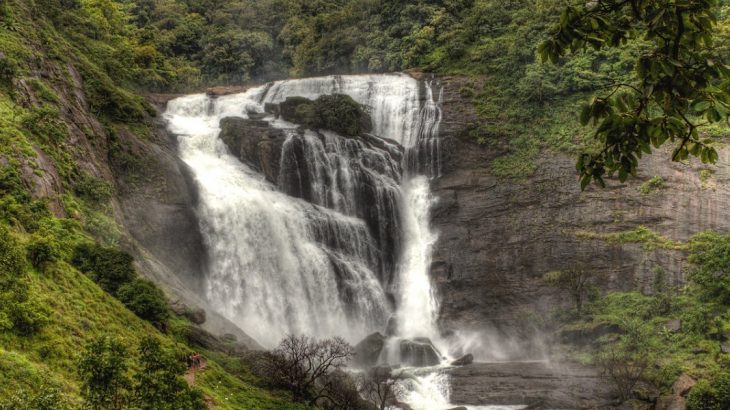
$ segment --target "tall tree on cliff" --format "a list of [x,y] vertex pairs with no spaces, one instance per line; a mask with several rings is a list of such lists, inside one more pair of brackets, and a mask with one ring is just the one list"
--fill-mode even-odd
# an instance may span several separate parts
[[602,95],[595,97],[583,110],[579,118],[584,125],[591,123],[596,127],[594,136],[604,147],[598,154],[582,154],[576,162],[583,189],[593,181],[604,187],[604,175],[617,175],[622,182],[636,173],[639,158],[668,142],[675,144],[672,161],[682,161],[693,155],[706,163],[714,163],[719,159],[711,138],[704,138],[699,131],[705,125],[727,120],[730,113],[730,69],[713,47],[719,5],[717,0],[592,0],[578,2],[565,8],[553,34],[537,48],[542,60],[557,63],[567,52],[577,52],[586,48],[621,47],[632,41],[642,41],[646,47],[636,62],[634,80],[629,83],[615,83]]

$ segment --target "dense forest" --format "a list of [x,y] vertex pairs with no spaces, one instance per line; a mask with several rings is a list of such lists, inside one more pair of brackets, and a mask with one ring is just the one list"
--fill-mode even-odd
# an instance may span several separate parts
[[[588,129],[578,122],[579,107],[591,95],[618,81],[628,81],[645,44],[638,40],[621,47],[569,54],[554,64],[543,64],[536,50],[550,33],[565,5],[559,0],[0,0],[0,408],[74,409],[89,390],[89,370],[78,369],[80,347],[133,358],[121,370],[128,395],[142,401],[157,394],[175,408],[204,408],[203,393],[227,408],[292,408],[290,393],[270,389],[238,361],[223,354],[211,352],[210,372],[197,383],[202,393],[176,381],[147,393],[139,386],[161,376],[176,380],[184,373],[177,359],[191,353],[189,320],[169,311],[163,292],[135,271],[131,256],[119,250],[129,243],[115,218],[114,199],[119,187],[111,176],[86,157],[97,149],[132,186],[144,173],[144,162],[124,144],[125,135],[132,134],[144,140],[153,133],[156,112],[144,95],[200,91],[215,85],[255,84],[280,79],[320,75],[413,70],[468,78],[460,96],[472,100],[481,120],[469,125],[464,138],[502,150],[503,155],[489,165],[494,175],[516,183],[536,173],[538,156],[544,152],[577,153],[596,149]],[[648,339],[652,360],[664,365],[650,368],[651,377],[665,389],[685,365],[708,379],[700,383],[694,409],[727,409],[728,383],[725,362],[694,358],[691,345],[707,346],[727,331],[729,236],[707,232],[682,245],[697,266],[693,284],[685,291],[669,286],[653,297],[632,292],[592,298],[585,311],[566,313],[566,323],[576,328],[615,321],[631,314],[651,326],[660,327],[670,313],[682,310],[688,333],[646,336],[647,328],[637,321],[618,345],[626,347]],[[43,161],[54,164],[58,198],[41,200],[26,181],[41,174]],[[715,43],[718,51],[730,59],[730,3],[721,0]],[[704,131],[711,137],[726,139],[730,134],[726,126],[714,125]],[[71,103],[80,86],[89,112]],[[86,357],[87,369],[101,365]],[[726,273],[720,282],[713,276],[718,270]],[[580,360],[591,361],[581,352],[572,354]],[[657,242],[652,236],[634,242]],[[701,403],[720,403],[710,408]]]

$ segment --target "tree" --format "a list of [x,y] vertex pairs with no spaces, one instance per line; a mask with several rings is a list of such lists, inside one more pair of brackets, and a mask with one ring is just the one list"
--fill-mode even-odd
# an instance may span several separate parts
[[566,270],[549,272],[542,277],[546,282],[559,289],[568,292],[573,300],[578,318],[582,315],[584,303],[591,292],[595,287],[595,283],[600,275],[592,271],[581,268],[571,268]]
[[130,383],[127,376],[128,366],[127,351],[119,341],[110,337],[101,337],[87,344],[86,351],[79,362],[78,369],[82,384],[81,393],[87,406],[93,410],[120,410],[127,407]]
[[134,391],[132,401],[135,408],[142,410],[205,410],[207,407],[200,392],[190,388],[184,380],[180,377],[186,369],[185,365],[170,353],[163,350],[158,340],[153,337],[147,337],[141,341],[139,349],[140,370],[134,377]]
[[334,371],[343,367],[352,357],[354,353],[353,348],[343,339],[338,337],[318,341],[309,337],[288,335],[271,354],[268,372],[272,379],[292,391],[295,401],[307,401],[313,406],[321,399],[329,399],[333,384],[332,379],[328,379],[327,375]]
[[625,181],[629,175],[636,175],[639,158],[668,141],[675,144],[672,161],[686,160],[690,155],[700,158],[703,163],[714,163],[719,159],[711,138],[702,138],[699,132],[700,127],[727,119],[730,112],[729,82],[725,81],[730,75],[730,69],[712,45],[717,19],[718,0],[593,0],[580,2],[565,8],[558,24],[550,37],[539,46],[538,51],[543,61],[558,62],[568,51],[575,52],[591,46],[597,50],[606,47],[620,47],[636,41],[644,42],[645,49],[636,62],[633,82],[612,84],[605,94],[595,98],[583,108],[580,119],[584,125],[591,123],[596,127],[594,137],[604,148],[597,154],[581,154],[577,162],[577,169],[580,174],[582,189],[592,182],[605,187],[603,179],[607,172],[610,177],[618,172],[619,181]]
[[618,341],[608,343],[596,357],[596,361],[603,371],[604,375],[613,385],[621,400],[625,401],[631,398],[634,388],[644,377],[651,364],[655,362],[653,348],[650,344],[652,329],[637,318],[623,322],[621,327],[625,332]]
[[167,301],[162,291],[153,283],[147,280],[137,278],[131,282],[121,286],[118,291],[118,298],[125,306],[139,317],[150,322],[156,327],[161,330],[165,330],[170,316]]
[[374,367],[365,373],[360,382],[360,394],[367,400],[374,405],[380,410],[386,410],[396,398],[398,391],[398,384],[404,377],[404,372],[394,373],[390,367]]

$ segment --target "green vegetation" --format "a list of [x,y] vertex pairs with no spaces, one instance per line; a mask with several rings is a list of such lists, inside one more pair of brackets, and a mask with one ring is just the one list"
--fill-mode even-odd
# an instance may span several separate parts
[[643,244],[644,251],[651,251],[657,249],[662,249],[677,250],[686,249],[688,245],[674,241],[659,234],[644,226],[638,226],[637,228],[628,231],[608,233],[602,233],[582,231],[575,232],[578,238],[590,240],[599,240],[614,244],[619,244],[636,243]]
[[[633,398],[633,388],[638,381],[648,381],[666,391],[682,372],[700,381],[688,398],[688,407],[695,409],[720,409],[727,403],[728,397],[726,365],[730,364],[730,357],[720,349],[730,329],[730,302],[725,282],[730,273],[727,255],[730,248],[730,235],[708,232],[697,235],[690,241],[689,250],[693,269],[689,285],[680,289],[668,281],[666,271],[657,266],[653,294],[647,295],[636,292],[610,292],[586,305],[584,318],[571,319],[564,324],[566,330],[594,329],[599,326],[614,330],[596,340],[594,344],[580,348],[570,354],[583,358],[587,352],[590,361],[602,366],[609,375],[620,395],[625,399]],[[677,323],[673,326],[668,325],[672,321]]]
[[[297,409],[286,394],[272,392],[250,380],[230,373],[212,359],[191,390],[179,376],[190,351],[185,329],[192,325],[170,313],[162,290],[137,276],[130,256],[119,249],[120,243],[128,243],[116,222],[111,200],[117,187],[107,176],[109,169],[121,178],[144,169],[129,140],[150,136],[152,110],[140,96],[141,90],[200,84],[196,70],[181,60],[169,59],[149,48],[131,21],[130,3],[107,0],[9,0],[0,2],[0,409],[61,410],[92,407],[97,395],[101,401],[117,401],[113,394],[91,394],[87,375],[78,368],[87,356],[81,348],[113,335],[112,341],[102,343],[103,349],[127,352],[129,361],[123,375],[128,400],[155,403],[154,408],[164,408],[159,401],[165,399],[171,408],[187,408],[171,396],[200,407],[202,397],[220,409]],[[143,394],[137,386],[150,380],[160,381]],[[148,335],[159,341],[159,348],[144,342]],[[216,361],[241,361],[221,354]],[[102,370],[98,360],[84,368]],[[100,361],[111,360],[112,355],[102,352]],[[216,383],[226,379],[226,389]]]
[[653,194],[658,192],[665,188],[665,181],[662,177],[658,176],[654,176],[649,180],[643,183],[639,188],[640,193],[645,196]]
[[314,129],[327,129],[346,136],[356,136],[371,130],[371,120],[364,108],[350,97],[342,94],[320,96],[314,101],[300,97],[289,97],[279,105],[280,114],[285,120],[301,124]]
[[669,3],[665,1],[618,1],[610,0],[597,3],[590,2],[565,8],[550,38],[541,44],[538,50],[543,60],[555,63],[569,51],[574,52],[591,47],[597,50],[607,47],[617,48],[626,46],[633,41],[642,41],[644,50],[634,61],[634,75],[627,81],[615,80],[602,95],[593,99],[581,112],[580,121],[584,125],[591,123],[596,128],[594,136],[604,148],[596,155],[587,153],[580,156],[577,164],[583,189],[592,181],[604,187],[603,177],[607,172],[610,177],[617,173],[622,183],[631,175],[636,175],[639,158],[668,141],[677,144],[671,159],[677,161],[685,160],[691,155],[701,159],[703,163],[716,163],[719,155],[712,145],[713,140],[700,137],[698,127],[727,120],[730,113],[730,96],[728,92],[730,69],[725,63],[722,51],[715,48],[713,43],[717,30],[719,4],[718,0],[690,0],[679,3]]

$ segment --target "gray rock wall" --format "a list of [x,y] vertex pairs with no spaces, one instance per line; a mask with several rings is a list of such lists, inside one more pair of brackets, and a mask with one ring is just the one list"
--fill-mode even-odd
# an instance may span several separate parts
[[[555,307],[567,302],[566,298],[545,285],[541,278],[546,272],[578,266],[606,273],[609,279],[608,288],[651,292],[657,266],[663,268],[672,282],[679,283],[685,280],[688,268],[685,251],[665,249],[645,250],[642,244],[622,244],[581,237],[580,232],[604,234],[631,230],[642,225],[674,241],[685,241],[694,234],[708,229],[723,230],[730,228],[730,150],[721,148],[719,166],[708,167],[694,162],[688,164],[672,163],[667,150],[642,159],[639,177],[624,184],[612,181],[606,189],[590,188],[581,194],[574,166],[574,158],[558,153],[543,152],[538,158],[538,171],[525,181],[499,179],[490,173],[490,163],[503,153],[497,148],[481,146],[466,137],[466,129],[477,120],[472,103],[458,93],[465,80],[458,78],[444,78],[444,120],[441,130],[445,152],[442,177],[434,183],[434,193],[440,200],[433,213],[433,225],[440,234],[431,271],[442,300],[441,317],[444,327],[491,327],[509,334],[519,334],[526,312],[543,316]],[[653,194],[641,195],[640,185],[654,176],[662,176],[666,187]],[[712,175],[704,182],[700,176],[701,169],[708,169]]]

